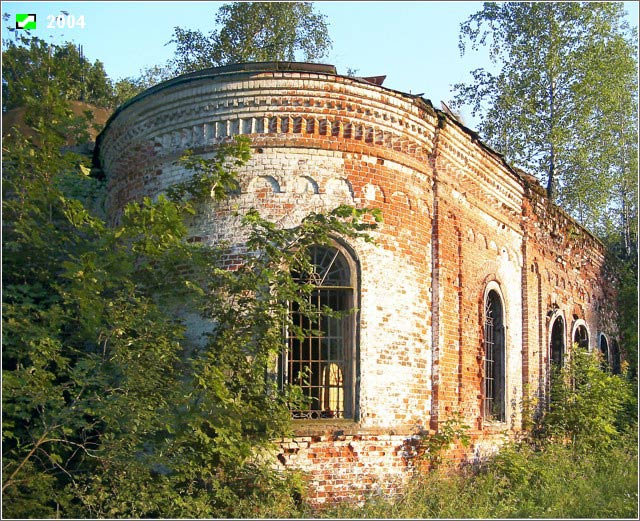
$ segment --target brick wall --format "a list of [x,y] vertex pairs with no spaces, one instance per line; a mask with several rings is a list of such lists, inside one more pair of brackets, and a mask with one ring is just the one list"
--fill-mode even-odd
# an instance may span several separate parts
[[[279,465],[297,467],[310,473],[312,496],[317,503],[379,491],[391,492],[412,473],[411,439],[418,431],[436,431],[440,423],[459,414],[470,427],[473,444],[465,454],[453,450],[451,458],[480,458],[498,447],[505,431],[519,430],[522,400],[545,389],[548,367],[551,322],[561,313],[567,325],[565,334],[568,347],[576,324],[586,324],[593,348],[600,333],[616,338],[614,276],[606,271],[603,246],[544,198],[538,185],[510,167],[469,130],[431,106],[429,101],[334,73],[326,69],[280,71],[258,66],[255,70],[210,70],[156,86],[117,112],[98,141],[100,161],[109,181],[108,210],[114,220],[126,202],[146,195],[154,197],[186,174],[174,162],[188,148],[206,157],[221,143],[241,133],[252,138],[252,159],[240,173],[241,193],[228,201],[201,208],[190,229],[195,240],[213,244],[225,239],[241,250],[244,238],[232,209],[258,208],[262,215],[284,227],[295,225],[309,212],[329,210],[342,203],[382,209],[384,223],[374,233],[377,246],[354,240],[349,244],[360,270],[356,414],[354,420],[296,422],[296,438],[280,441]],[[486,288],[495,288],[503,299],[506,329],[505,422],[483,420],[483,317]]]
[[[523,239],[520,227],[520,211],[523,195],[523,189],[504,164],[489,151],[479,146],[474,137],[460,127],[443,118],[436,153],[433,158],[436,175],[434,253],[435,277],[438,281],[438,291],[433,303],[434,315],[438,315],[438,326],[433,339],[434,358],[438,359],[434,371],[434,391],[437,406],[432,419],[432,427],[437,429],[437,422],[445,420],[453,413],[462,413],[469,423],[473,434],[500,432],[505,429],[517,428],[520,418],[519,405],[522,401],[522,321],[521,276]],[[490,282],[499,290],[505,307],[506,339],[506,394],[507,416],[505,423],[485,424],[481,412],[484,363],[482,337],[484,297],[485,289]]]
[[527,381],[531,389],[537,389],[540,395],[548,384],[549,353],[548,346],[550,341],[552,324],[556,317],[562,317],[565,324],[565,342],[568,347],[573,343],[574,332],[577,325],[584,324],[589,333],[589,349],[598,349],[599,336],[604,333],[610,341],[618,336],[616,305],[616,279],[606,262],[604,246],[574,223],[560,208],[550,205],[539,187],[529,186],[523,205],[523,232],[527,238],[525,250],[525,264],[523,268],[523,278],[527,288],[525,301],[528,312],[528,319],[524,326],[527,339],[528,356]]

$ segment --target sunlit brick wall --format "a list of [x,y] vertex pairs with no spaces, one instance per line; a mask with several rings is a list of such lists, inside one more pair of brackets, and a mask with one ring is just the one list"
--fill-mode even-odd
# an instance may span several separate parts
[[[482,457],[500,445],[504,433],[519,430],[523,400],[544,390],[548,368],[550,312],[562,312],[567,323],[566,342],[570,345],[573,326],[581,321],[589,327],[591,346],[595,348],[600,331],[616,337],[614,280],[604,267],[604,250],[596,240],[543,198],[539,187],[480,142],[476,135],[423,99],[334,73],[329,69],[277,71],[259,67],[255,70],[212,70],[161,84],[128,104],[115,115],[98,141],[100,162],[109,182],[108,211],[114,220],[128,201],[158,194],[188,174],[175,162],[187,148],[208,157],[219,144],[241,134],[252,138],[252,158],[240,173],[241,193],[220,204],[208,204],[200,209],[191,227],[192,240],[213,244],[228,240],[241,252],[244,238],[235,210],[258,209],[262,215],[284,227],[296,225],[309,212],[327,211],[341,204],[380,208],[385,222],[373,233],[376,245],[353,240],[349,244],[359,268],[359,321],[355,419],[295,421],[296,438],[281,441],[278,465],[299,468],[310,473],[312,497],[317,503],[379,491],[391,492],[412,474],[416,432],[436,431],[441,423],[459,415],[469,427],[473,443],[468,450],[453,449],[449,456],[458,460]],[[483,311],[485,290],[490,283],[499,289],[504,300],[506,331],[506,421],[489,422],[482,418],[483,370]],[[235,262],[232,248],[229,265]]]

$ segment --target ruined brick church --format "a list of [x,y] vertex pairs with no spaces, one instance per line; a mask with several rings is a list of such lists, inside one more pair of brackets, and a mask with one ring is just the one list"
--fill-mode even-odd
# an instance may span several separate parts
[[338,75],[332,65],[274,62],[219,67],[181,76],[155,86],[126,103],[112,116],[97,142],[96,155],[109,182],[108,212],[115,216],[130,199],[155,196],[187,174],[175,162],[187,148],[204,156],[237,134],[251,137],[253,158],[241,172],[241,191],[225,203],[211,204],[190,231],[195,240],[213,244],[225,240],[242,248],[242,236],[234,209],[258,209],[262,215],[283,227],[295,225],[309,212],[328,211],[341,204],[381,209],[384,221],[373,234],[377,244],[337,237],[331,247],[317,247],[314,252],[318,288],[314,295],[320,314],[323,307],[358,310],[344,319],[324,319],[322,335],[305,339],[282,338],[286,346],[277,370],[282,382],[297,383],[303,371],[311,375],[302,386],[312,405],[293,414],[295,438],[277,441],[277,464],[309,471],[312,496],[317,503],[365,494],[378,489],[389,490],[407,480],[413,467],[412,439],[419,432],[436,432],[445,420],[459,416],[469,428],[471,446],[452,450],[449,457],[468,460],[482,458],[521,427],[523,400],[546,397],[551,366],[562,364],[575,344],[601,352],[615,370],[619,363],[615,278],[606,265],[604,245],[548,200],[534,177],[513,168],[447,111],[437,110],[428,99],[382,87],[381,78],[357,78]]

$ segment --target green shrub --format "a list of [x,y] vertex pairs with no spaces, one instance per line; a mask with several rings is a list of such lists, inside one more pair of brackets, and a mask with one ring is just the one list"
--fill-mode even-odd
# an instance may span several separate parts
[[552,381],[551,395],[549,410],[541,420],[541,436],[570,442],[576,450],[601,450],[611,445],[623,433],[637,424],[637,416],[629,413],[636,402],[632,386],[625,373],[619,376],[603,370],[599,353],[590,353],[575,346],[566,364]]
[[[360,507],[342,504],[321,513],[323,517],[406,518],[638,518],[637,415],[635,385],[626,375],[614,375],[602,369],[598,356],[574,348],[571,358],[554,381],[548,411],[540,417],[527,419],[527,425],[530,430],[520,441],[507,444],[496,456],[476,467],[467,467],[455,473],[439,468],[428,473],[418,474],[402,495],[392,500],[373,498]],[[462,433],[455,431],[456,424],[448,424],[439,437],[430,437],[436,464],[443,448]]]

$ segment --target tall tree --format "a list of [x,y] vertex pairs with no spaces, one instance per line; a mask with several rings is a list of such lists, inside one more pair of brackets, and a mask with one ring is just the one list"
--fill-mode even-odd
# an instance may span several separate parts
[[15,40],[7,39],[3,40],[2,65],[3,99],[2,111],[18,107],[23,107],[32,102],[45,103],[49,100],[61,98],[70,101],[83,101],[96,106],[107,108],[113,104],[113,88],[101,62],[97,60],[91,63],[74,43],[68,42],[62,45],[50,44],[37,37],[21,36]]
[[327,55],[332,45],[328,32],[325,16],[315,12],[312,2],[231,2],[223,5],[216,14],[215,22],[221,28],[211,31],[208,36],[201,32],[175,27],[172,42],[178,44],[173,65],[176,71],[182,73],[209,67],[241,62],[262,61],[291,61],[297,59],[308,61],[316,61]]
[[455,106],[471,105],[474,115],[481,114],[480,132],[486,141],[513,163],[537,175],[546,185],[548,198],[561,204],[581,222],[602,236],[610,232],[612,214],[617,216],[616,229],[624,235],[630,250],[637,241],[636,215],[637,170],[637,36],[623,20],[624,12],[621,3],[589,2],[486,2],[482,8],[461,25],[460,47],[463,54],[469,41],[473,50],[486,45],[497,71],[480,68],[472,71],[474,82],[456,85]]

